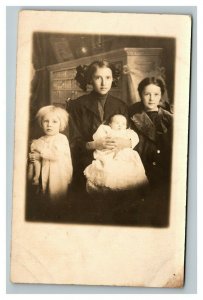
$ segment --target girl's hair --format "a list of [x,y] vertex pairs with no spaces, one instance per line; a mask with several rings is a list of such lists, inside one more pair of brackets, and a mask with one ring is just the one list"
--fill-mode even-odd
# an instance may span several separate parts
[[138,91],[141,101],[142,99],[142,93],[145,87],[151,84],[153,84],[159,87],[160,87],[161,91],[161,95],[163,95],[165,91],[166,88],[164,83],[160,78],[154,77],[148,77],[144,78],[139,84],[138,87]]
[[77,67],[76,68],[77,73],[76,74],[75,79],[79,85],[82,90],[87,91],[87,85],[92,83],[92,80],[93,76],[97,70],[97,68],[101,68],[105,67],[110,69],[112,72],[112,87],[117,87],[119,83],[119,80],[121,75],[121,71],[119,67],[113,64],[112,64],[105,60],[98,60],[93,62],[89,65],[80,65]]
[[114,114],[109,117],[106,123],[107,124],[109,125],[112,121],[112,119],[116,116],[122,116],[126,119],[127,123],[127,128],[129,128],[129,119],[127,115],[119,113],[115,114]]
[[56,115],[60,121],[60,126],[59,130],[60,132],[64,131],[68,123],[69,116],[66,110],[60,107],[55,106],[51,105],[47,106],[45,106],[39,109],[39,110],[36,115],[36,118],[40,126],[42,126],[42,123],[43,119],[47,113],[52,113],[56,114]]
[[86,79],[88,84],[90,84],[93,76],[94,74],[97,70],[97,68],[101,68],[105,67],[111,69],[112,73],[112,77],[114,77],[114,68],[115,70],[114,66],[107,61],[105,60],[98,60],[93,62],[88,66],[86,76]]

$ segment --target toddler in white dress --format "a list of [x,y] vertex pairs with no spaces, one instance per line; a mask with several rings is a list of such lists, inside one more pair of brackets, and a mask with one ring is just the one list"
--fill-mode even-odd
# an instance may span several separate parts
[[39,186],[39,187],[43,194],[48,193],[51,200],[57,200],[62,198],[66,195],[68,187],[71,181],[73,169],[68,139],[67,139],[66,135],[59,133],[65,129],[68,123],[68,113],[62,108],[50,105],[41,108],[38,112],[36,117],[43,130],[45,135],[37,139],[32,141],[29,155],[30,161],[28,168],[28,177],[31,181],[33,185]]
[[108,150],[110,149],[96,150],[94,152],[94,161],[83,171],[87,179],[87,192],[98,191],[102,191],[104,192],[110,190],[115,191],[124,190],[128,190],[140,187],[148,183],[144,168],[139,155],[137,151],[132,149],[138,144],[139,140],[137,133],[127,127],[127,120],[125,116],[117,114],[111,117],[109,125],[100,125],[99,127],[93,136],[94,141],[105,137],[118,138],[120,137],[125,138],[131,141],[131,147],[120,149]]

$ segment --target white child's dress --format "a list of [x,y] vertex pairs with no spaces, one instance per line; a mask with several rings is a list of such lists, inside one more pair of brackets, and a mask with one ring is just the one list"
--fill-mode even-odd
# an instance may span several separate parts
[[71,157],[69,143],[67,137],[63,134],[60,133],[53,136],[43,136],[38,139],[33,141],[31,145],[31,151],[36,151],[40,152],[42,158],[41,163],[41,179],[42,191],[44,194],[47,190],[51,200],[57,200],[62,198],[66,195],[68,187],[72,179],[73,170]]
[[143,186],[148,183],[144,168],[139,155],[137,151],[132,149],[138,144],[139,140],[137,133],[130,129],[120,130],[113,130],[110,126],[106,125],[100,125],[98,129],[93,136],[93,141],[105,137],[110,137],[114,138],[119,137],[125,138],[131,141],[131,148],[126,148],[119,150],[94,150],[94,159],[92,163],[85,169],[84,173],[87,179],[87,191],[98,190],[111,190],[115,191],[132,189]]

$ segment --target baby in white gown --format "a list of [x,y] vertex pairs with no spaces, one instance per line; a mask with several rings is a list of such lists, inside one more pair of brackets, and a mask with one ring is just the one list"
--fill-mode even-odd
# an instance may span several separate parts
[[98,191],[106,191],[110,190],[114,191],[135,189],[148,183],[144,168],[139,155],[137,151],[132,149],[138,144],[139,140],[137,133],[127,127],[127,119],[122,115],[116,114],[111,119],[109,125],[100,125],[99,127],[93,136],[94,141],[105,137],[118,138],[120,137],[125,138],[131,141],[131,147],[128,148],[111,150],[106,149],[94,151],[94,161],[83,171],[87,179],[87,192]]

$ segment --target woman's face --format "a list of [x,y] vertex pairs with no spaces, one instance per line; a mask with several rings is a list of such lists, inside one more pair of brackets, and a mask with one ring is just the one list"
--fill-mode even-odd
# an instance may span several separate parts
[[143,91],[141,96],[143,104],[144,104],[146,111],[156,111],[158,110],[158,106],[160,102],[161,98],[161,89],[160,87],[155,85],[156,84],[150,84],[146,86],[145,87]]
[[111,88],[113,79],[112,74],[112,72],[110,68],[104,67],[98,67],[95,73],[93,74],[92,79],[92,83],[94,91],[95,91],[100,94],[103,95],[107,94]]

